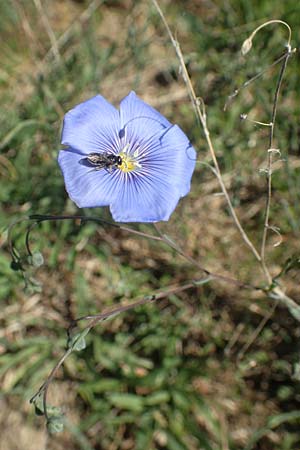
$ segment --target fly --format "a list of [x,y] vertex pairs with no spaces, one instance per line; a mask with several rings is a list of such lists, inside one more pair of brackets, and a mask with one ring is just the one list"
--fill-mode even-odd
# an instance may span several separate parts
[[88,154],[86,158],[84,158],[88,163],[94,167],[94,170],[98,171],[102,169],[104,169],[110,172],[112,172],[112,170],[117,168],[121,166],[123,162],[121,156],[113,154],[114,153],[105,152],[103,153],[92,153]]

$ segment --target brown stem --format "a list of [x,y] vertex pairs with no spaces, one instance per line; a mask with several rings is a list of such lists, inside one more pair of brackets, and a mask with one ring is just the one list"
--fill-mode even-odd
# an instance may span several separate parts
[[290,49],[288,49],[282,64],[278,79],[274,96],[273,108],[272,112],[271,121],[269,140],[269,144],[267,166],[267,195],[265,211],[264,226],[262,238],[260,257],[261,255],[261,263],[265,274],[270,285],[272,282],[272,278],[267,267],[265,257],[267,236],[269,228],[269,224],[270,210],[272,194],[272,171],[273,155],[274,137],[274,133],[276,118],[278,102],[280,90],[282,84],[284,73],[286,69],[288,60],[291,55]]

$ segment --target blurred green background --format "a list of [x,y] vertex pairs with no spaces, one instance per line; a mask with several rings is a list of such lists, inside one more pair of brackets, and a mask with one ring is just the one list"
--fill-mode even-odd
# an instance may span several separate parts
[[[69,357],[50,390],[50,402],[63,407],[67,421],[64,433],[48,437],[43,419],[36,416],[28,401],[44,380],[66,347],[66,327],[75,317],[100,312],[163,288],[201,276],[190,264],[165,246],[110,227],[72,222],[46,223],[35,229],[32,235],[32,248],[43,253],[45,264],[37,270],[27,269],[35,284],[25,291],[22,275],[11,270],[6,227],[15,220],[29,214],[73,214],[79,211],[66,195],[61,173],[56,162],[64,113],[79,102],[99,93],[116,105],[132,89],[187,133],[199,154],[190,195],[181,201],[169,223],[162,224],[161,229],[185,248],[186,252],[210,270],[256,284],[263,283],[262,274],[236,232],[214,175],[200,163],[210,161],[202,132],[195,119],[180,72],[176,56],[152,3],[147,1],[55,0],[9,0],[0,2],[0,89],[1,99],[0,122],[0,299],[1,303],[0,366],[1,387],[0,408],[0,450],[70,449],[97,450],[137,449],[200,450],[300,450],[300,325],[283,308],[277,308],[259,332],[258,327],[275,305],[260,294],[215,281],[119,316],[98,326],[88,336],[86,349]],[[202,96],[207,106],[208,123],[226,183],[241,221],[257,246],[261,239],[266,187],[265,175],[259,170],[265,167],[268,139],[268,129],[240,119],[240,114],[247,114],[250,119],[269,123],[279,66],[270,68],[258,80],[242,90],[224,112],[224,106],[229,96],[246,81],[262,71],[284,52],[288,34],[283,26],[271,26],[257,35],[252,51],[245,58],[240,55],[240,46],[253,30],[264,21],[277,18],[288,22],[292,29],[292,47],[299,47],[300,5],[294,0],[268,0],[180,1],[162,0],[161,4],[171,28],[180,42],[197,95]],[[275,164],[271,224],[281,228],[282,244],[276,247],[278,236],[271,233],[267,245],[268,264],[274,277],[289,257],[300,255],[299,55],[295,53],[289,62],[280,98],[275,138],[283,160]],[[299,271],[294,268],[282,279],[287,291],[296,301],[300,300]],[[14,230],[15,243],[21,255],[25,252],[24,242],[26,225],[22,222]],[[79,213],[110,219],[108,210],[99,208]],[[137,229],[148,232],[150,226],[136,225]]]

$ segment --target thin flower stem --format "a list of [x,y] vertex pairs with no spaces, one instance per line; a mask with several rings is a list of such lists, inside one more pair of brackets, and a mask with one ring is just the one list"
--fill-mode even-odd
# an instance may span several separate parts
[[69,215],[40,215],[36,214],[34,215],[30,215],[29,218],[31,220],[36,220],[37,223],[40,223],[44,221],[51,221],[74,220],[81,220],[82,223],[90,221],[98,223],[103,225],[107,225],[116,228],[147,238],[160,241],[161,239],[157,237],[122,225],[102,219],[91,216],[73,215],[67,216]]
[[267,164],[267,197],[265,211],[264,226],[262,238],[260,257],[261,255],[261,263],[265,274],[270,285],[272,282],[272,278],[267,267],[266,262],[266,244],[268,231],[270,227],[269,224],[270,210],[272,194],[272,168],[273,158],[274,136],[274,132],[276,119],[278,100],[284,74],[287,66],[288,60],[291,55],[291,51],[290,47],[289,47],[282,64],[278,79],[274,96],[273,108],[272,113],[271,120],[271,124],[269,138],[269,144]]
[[32,224],[28,226],[26,233],[25,241],[25,245],[29,256],[32,256],[32,254],[30,246],[30,235],[32,231],[38,224],[38,222],[33,222]]
[[[107,319],[111,317],[130,310],[135,308],[139,306],[158,301],[171,295],[173,295],[195,287],[197,286],[197,280],[193,280],[189,282],[182,285],[176,285],[170,287],[164,291],[159,291],[158,293],[148,296],[147,296],[128,305],[121,306],[111,311],[105,313],[101,313],[93,316],[88,316],[85,318],[93,319],[89,322],[88,327],[92,328],[97,325],[101,321]],[[82,321],[82,318],[77,319]]]
[[[224,111],[226,111],[229,105],[235,97],[237,97],[242,90],[249,87],[249,85],[261,77],[268,71],[274,67],[282,61],[286,56],[286,52],[284,52],[281,56],[272,63],[262,70],[257,74],[243,83],[240,87],[235,89],[233,93],[229,95],[226,102],[224,106]],[[295,49],[291,51],[295,53]],[[269,126],[271,125],[269,124],[263,124]]]
[[73,351],[74,350],[71,346],[63,355],[56,364],[53,368],[45,381],[41,386],[35,395],[30,399],[30,403],[34,403],[35,399],[39,397],[41,395],[43,395],[43,410],[46,420],[49,421],[49,418],[47,410],[47,399],[48,389],[56,374],[57,370],[61,367],[64,362]]
[[245,243],[250,249],[258,261],[261,261],[261,257],[242,226],[238,218],[233,206],[225,185],[222,176],[207,126],[205,108],[202,100],[197,97],[190,79],[179,44],[174,37],[170,29],[163,13],[157,1],[153,0],[152,1],[160,16],[175,50],[180,63],[181,68],[184,81],[187,87],[190,98],[197,118],[201,124],[203,129],[206,141],[208,145],[211,156],[216,172],[216,176],[218,180],[234,222],[241,235],[241,236]]
[[29,216],[28,220],[35,220],[36,222],[29,227],[26,236],[26,246],[29,254],[31,254],[29,238],[31,232],[35,225],[41,222],[46,221],[77,220],[81,220],[82,222],[91,221],[105,225],[112,226],[133,234],[149,239],[165,243],[183,257],[189,261],[189,262],[211,278],[214,279],[227,282],[241,288],[260,290],[263,288],[242,282],[236,279],[212,272],[203,267],[200,263],[187,254],[174,242],[161,233],[157,224],[153,224],[158,236],[140,231],[108,221],[91,216],[71,215],[70,216],[64,215],[60,216],[50,215],[40,215],[36,214]]
[[53,53],[57,62],[60,63],[61,61],[61,56],[60,54],[58,45],[55,34],[50,24],[49,20],[41,2],[41,0],[33,0],[33,1],[41,19],[41,21],[48,35],[53,51]]

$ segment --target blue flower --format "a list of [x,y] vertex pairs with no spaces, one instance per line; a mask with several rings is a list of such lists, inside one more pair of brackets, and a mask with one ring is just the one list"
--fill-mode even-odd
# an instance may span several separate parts
[[190,191],[190,184],[195,165],[196,154],[187,137],[177,125],[173,125],[157,111],[137,97],[132,91],[121,103],[119,111],[102,97],[98,95],[80,104],[65,115],[61,142],[68,148],[59,152],[58,161],[62,171],[69,196],[79,207],[96,207],[109,205],[114,220],[120,222],[155,222],[169,219],[179,200]]

